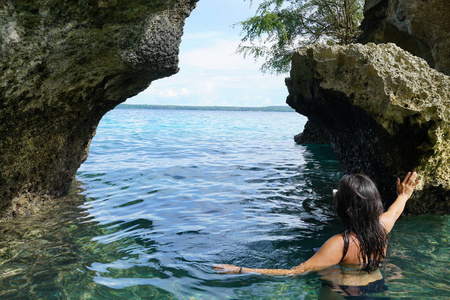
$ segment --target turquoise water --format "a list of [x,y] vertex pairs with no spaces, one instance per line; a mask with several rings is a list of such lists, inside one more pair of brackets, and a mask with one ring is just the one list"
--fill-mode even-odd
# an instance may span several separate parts
[[[309,258],[326,239],[341,230],[340,222],[333,213],[331,192],[342,175],[341,167],[327,145],[295,145],[292,137],[300,132],[306,120],[297,113],[147,110],[118,109],[108,113],[102,121],[91,146],[89,159],[81,166],[71,192],[64,200],[38,215],[22,220],[0,224],[0,299],[316,299],[323,285],[317,273],[294,278],[273,277],[258,275],[224,275],[213,272],[212,263],[229,263],[258,268],[290,268]],[[387,261],[382,270],[388,288],[387,292],[371,295],[376,298],[446,299],[450,294],[448,243],[449,216],[411,216],[400,219],[391,236]]]

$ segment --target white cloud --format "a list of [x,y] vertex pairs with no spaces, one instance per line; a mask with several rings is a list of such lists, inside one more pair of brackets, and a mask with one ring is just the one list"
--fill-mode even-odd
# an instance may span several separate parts
[[213,40],[209,45],[180,53],[180,67],[187,66],[209,70],[216,70],[220,71],[229,70],[243,70],[247,71],[252,70],[258,70],[259,66],[255,63],[253,59],[244,59],[241,54],[237,54],[236,50],[239,44],[239,40],[235,39],[225,39],[221,39]]
[[190,94],[190,91],[189,90],[185,88],[181,88],[180,93],[181,96],[186,96]]
[[197,92],[197,94],[205,95],[209,95],[212,94],[216,86],[214,82],[212,81],[207,81],[205,82],[196,83],[198,84],[193,88],[196,88]]
[[189,18],[187,18],[180,48],[180,72],[170,77],[154,81],[149,88],[135,97],[129,99],[126,103],[135,104],[202,105],[251,106],[285,105],[287,90],[284,84],[284,76],[275,76],[268,74],[263,74],[259,71],[262,61],[255,62],[251,57],[244,59],[242,55],[235,52],[240,42],[239,32],[241,28],[238,26],[232,29],[231,25],[252,16],[261,0],[255,0],[250,8],[250,2],[236,1],[209,0],[199,2]]
[[264,106],[268,106],[272,105],[271,99],[269,98],[265,98],[263,101]]
[[180,72],[170,77],[154,81],[149,88],[136,97],[129,99],[126,103],[139,104],[161,104],[209,106],[213,105],[234,106],[255,106],[284,105],[287,91],[284,85],[284,76],[276,76],[268,74],[262,74],[259,70],[261,63],[257,63],[251,58],[244,59],[242,55],[235,52],[240,42],[238,36],[230,36],[226,39],[226,34],[217,31],[208,31],[191,34],[186,34],[183,38],[187,46],[180,50]]
[[178,93],[172,89],[165,89],[163,90],[158,92],[159,96],[163,98],[173,98],[178,97]]
[[190,90],[186,88],[173,86],[169,83],[169,84],[165,83],[161,83],[157,81],[144,91],[140,94],[154,97],[165,98],[179,98],[184,96],[188,96],[192,92]]

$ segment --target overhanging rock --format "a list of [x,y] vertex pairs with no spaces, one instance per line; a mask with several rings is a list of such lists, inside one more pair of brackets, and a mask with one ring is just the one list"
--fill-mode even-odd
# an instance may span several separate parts
[[86,159],[90,141],[102,116],[121,102],[143,90],[154,80],[175,74],[178,70],[178,54],[185,19],[195,7],[196,0],[147,1],[143,0],[117,1],[62,1],[23,0],[19,1],[0,1],[0,215],[4,217],[25,213],[37,209],[43,201],[65,194],[80,164]]
[[326,131],[330,139],[330,143],[342,164],[345,172],[362,172],[372,177],[377,183],[387,206],[395,199],[395,180],[411,170],[417,170],[421,176],[421,182],[417,191],[407,205],[407,211],[411,213],[449,213],[450,195],[450,78],[443,74],[429,67],[425,60],[414,56],[393,44],[383,44],[377,45],[370,43],[366,45],[333,46],[317,45],[301,50],[293,56],[291,75],[286,81],[289,92],[287,103],[298,112],[308,117],[310,121],[320,124]]

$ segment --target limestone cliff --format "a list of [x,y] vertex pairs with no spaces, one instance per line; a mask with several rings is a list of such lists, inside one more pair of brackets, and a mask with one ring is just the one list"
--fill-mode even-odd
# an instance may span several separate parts
[[35,209],[41,202],[66,193],[78,167],[86,158],[90,141],[102,116],[117,105],[146,88],[153,80],[172,75],[178,71],[178,53],[185,19],[195,7],[196,0],[132,0],[128,1],[102,0],[62,1],[58,0],[0,0],[0,205],[0,210],[5,217]]
[[[361,26],[363,32],[357,42],[364,43],[372,42],[377,43],[393,43],[414,55],[425,59],[431,67],[450,76],[450,17],[450,6],[448,0],[366,0],[364,8],[364,19]],[[329,142],[329,134],[320,123],[314,121],[314,119],[309,119],[304,131],[296,137],[296,142],[301,143],[322,143]]]
[[430,66],[450,76],[450,2],[446,0],[366,0],[364,10],[364,20],[362,24],[363,33],[360,39],[361,43],[373,42],[378,43],[386,43],[391,42],[408,51],[414,55],[424,58]]
[[421,183],[413,199],[408,203],[407,211],[414,213],[449,213],[450,199],[450,77],[430,68],[425,60],[414,56],[393,44],[376,45],[371,43],[366,45],[334,46],[317,45],[301,50],[293,57],[290,78],[286,80],[289,91],[288,104],[311,120],[320,124],[329,135],[331,144],[342,164],[345,172],[362,172],[374,178],[388,205],[395,197],[395,178],[409,170],[416,169],[421,175]]

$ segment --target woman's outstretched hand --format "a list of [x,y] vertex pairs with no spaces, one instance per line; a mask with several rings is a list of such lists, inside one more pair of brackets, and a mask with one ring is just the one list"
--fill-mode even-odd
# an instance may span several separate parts
[[234,265],[222,264],[214,264],[213,266],[214,270],[218,271],[222,273],[229,274],[236,274],[240,273],[241,269],[241,268]]
[[392,230],[393,226],[404,210],[407,202],[411,196],[415,188],[419,182],[417,179],[418,175],[416,172],[408,172],[402,181],[397,177],[397,198],[387,211],[380,216],[380,222],[388,233]]
[[416,182],[416,179],[418,175],[416,172],[408,172],[404,178],[403,181],[400,181],[400,178],[397,178],[397,191],[398,195],[404,194],[407,198],[410,198],[415,188],[418,184],[419,183],[418,179]]

